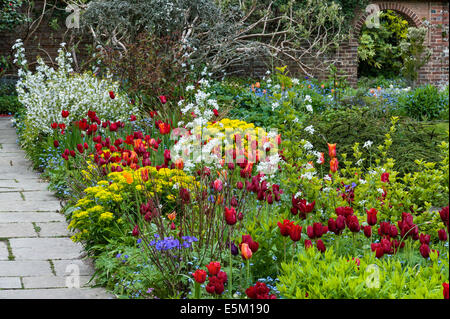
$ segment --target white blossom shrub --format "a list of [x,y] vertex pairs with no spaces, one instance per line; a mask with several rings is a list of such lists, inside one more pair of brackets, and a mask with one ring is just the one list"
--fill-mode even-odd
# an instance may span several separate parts
[[[14,45],[15,53],[15,62],[19,67],[19,79],[16,86],[19,101],[26,107],[26,119],[27,125],[31,126],[36,133],[52,133],[51,123],[63,123],[68,126],[72,121],[77,121],[86,116],[88,110],[95,111],[101,121],[123,121],[129,118],[131,114],[136,114],[138,110],[136,105],[131,104],[127,95],[119,92],[119,84],[108,78],[98,78],[90,72],[80,74],[73,72],[71,54],[64,50],[65,43],[61,44],[56,60],[58,67],[55,69],[45,64],[39,56],[37,60],[38,65],[34,73],[28,70],[22,42],[18,39]],[[62,110],[69,111],[69,116],[65,118],[62,117]]]

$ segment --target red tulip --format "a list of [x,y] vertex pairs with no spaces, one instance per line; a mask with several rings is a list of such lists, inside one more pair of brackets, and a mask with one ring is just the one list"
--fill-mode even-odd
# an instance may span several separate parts
[[69,111],[65,110],[64,109],[61,113],[61,115],[63,118],[67,118],[69,115],[70,114]]
[[337,153],[336,155],[336,144],[331,144],[327,143],[328,145],[329,153],[329,157],[332,158],[336,157]]
[[55,122],[51,124],[51,128],[54,129],[56,129],[58,126],[59,125]]
[[298,225],[292,225],[289,229],[289,235],[292,241],[293,240],[295,242],[299,241],[301,237],[302,227]]
[[283,223],[279,222],[277,224],[280,230],[281,235],[285,237],[288,236],[289,236],[290,229],[293,225],[294,222],[286,219],[282,221],[284,222]]
[[233,207],[230,209],[226,207],[225,208],[225,213],[224,211],[225,220],[228,225],[232,225],[236,224],[237,220],[236,212],[234,207]]
[[317,249],[321,252],[322,252],[322,253],[326,251],[326,248],[322,240],[320,239],[319,239],[316,244],[317,245]]
[[389,173],[387,172],[383,173],[382,173],[381,177],[381,181],[387,183],[389,183]]
[[330,169],[333,173],[337,171],[338,170],[338,166],[339,162],[338,162],[337,158],[332,158],[330,162]]
[[217,275],[219,272],[221,268],[221,266],[219,262],[211,262],[205,267],[207,268],[210,275],[213,276]]
[[199,269],[194,272],[196,273],[193,273],[194,280],[198,283],[201,284],[205,282],[206,280],[207,274],[205,270]]
[[246,295],[251,299],[276,299],[276,297],[273,293],[269,295],[270,290],[269,289],[266,285],[265,283],[257,282],[255,285],[250,287],[245,290]]
[[431,236],[428,234],[420,234],[419,239],[420,243],[423,244],[429,245],[430,244]]
[[366,210],[367,214],[367,223],[371,226],[372,226],[376,225],[377,221],[377,215],[378,211],[376,209],[372,208],[370,210]]
[[138,225],[135,225],[135,226],[132,232],[132,236],[136,237],[139,236],[139,230]]
[[363,229],[364,235],[368,238],[370,238],[372,234],[372,230],[371,226],[364,226]]
[[427,244],[423,243],[422,244],[419,249],[420,253],[424,258],[428,258],[430,253],[430,248]]
[[316,238],[320,238],[324,232],[323,229],[323,225],[320,223],[313,223],[313,227],[314,237]]
[[160,102],[163,104],[167,103],[167,97],[163,95],[160,95],[159,98]]
[[304,245],[305,245],[305,249],[312,248],[313,244],[312,244],[311,240],[305,240]]
[[215,116],[219,116],[219,113],[217,109],[213,109],[213,112]]
[[310,239],[314,239],[315,237],[313,226],[307,226],[307,234]]
[[84,148],[82,144],[77,144],[77,148],[80,153],[83,153],[84,152]]
[[170,124],[164,122],[160,122],[162,123],[159,123],[159,128],[160,132],[162,135],[169,134],[171,129]]
[[115,95],[113,91],[109,91],[109,95],[111,99],[115,99]]
[[440,241],[447,241],[447,234],[445,229],[441,229],[439,230],[438,231],[438,236]]
[[53,144],[55,148],[58,148],[59,145],[59,141],[58,140],[54,140]]
[[449,283],[444,283],[442,284],[443,288],[443,295],[444,299],[449,299]]

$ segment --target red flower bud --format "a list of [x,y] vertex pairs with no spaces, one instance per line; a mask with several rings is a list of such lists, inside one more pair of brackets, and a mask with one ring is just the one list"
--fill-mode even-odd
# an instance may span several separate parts
[[64,109],[61,113],[61,115],[63,118],[67,118],[69,115],[70,114],[69,111],[65,110]]

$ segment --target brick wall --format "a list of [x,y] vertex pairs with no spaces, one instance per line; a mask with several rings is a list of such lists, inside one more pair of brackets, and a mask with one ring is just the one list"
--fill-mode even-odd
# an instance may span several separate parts
[[[425,18],[432,26],[427,38],[427,44],[432,50],[432,56],[429,63],[419,71],[419,83],[431,83],[437,85],[447,85],[449,80],[449,35],[449,3],[445,1],[438,2],[426,1],[373,1],[383,10],[390,9],[400,13],[407,19],[412,26],[420,26]],[[35,33],[27,38],[25,45],[28,61],[35,61],[38,54],[49,62],[54,59],[60,43],[67,40],[66,29],[64,25],[58,33],[49,26],[49,21],[43,21]],[[354,22],[354,29],[351,40],[342,44],[337,54],[339,61],[337,66],[347,77],[350,84],[355,85],[357,81],[358,58],[357,60],[358,36],[368,14],[364,12],[360,12]],[[25,39],[27,35],[25,28],[19,28],[12,32],[0,34],[0,55],[6,55],[11,54],[11,47],[17,38]],[[232,70],[247,76],[263,76],[267,68],[263,62],[255,60],[239,68]],[[326,79],[327,73],[315,74],[318,79]],[[291,66],[291,74],[299,76],[300,72]],[[36,7],[39,7],[39,0]],[[82,58],[83,54],[78,57]]]
[[[60,47],[60,43],[64,42],[68,43],[72,34],[68,30],[64,25],[65,21],[59,21],[60,29],[55,31],[50,25],[51,18],[44,18],[36,30],[30,31],[26,24],[15,29],[9,32],[0,32],[0,55],[7,56],[13,56],[13,52],[11,48],[17,39],[19,38],[23,40],[25,49],[26,57],[31,69],[36,65],[36,59],[38,55],[48,64],[53,64],[58,50]],[[35,11],[40,12],[43,6],[43,2],[39,0],[35,2]],[[86,54],[82,46],[88,42],[84,41],[78,46],[81,50],[79,58],[82,59]],[[15,74],[16,70],[12,70],[6,75],[11,75]]]
[[[449,44],[448,40],[449,26],[449,2],[415,1],[374,1],[373,3],[378,5],[381,10],[393,10],[399,13],[408,20],[409,24],[416,27],[422,26],[424,20],[428,21],[431,26],[426,42],[427,46],[432,49],[432,55],[429,63],[420,69],[418,83],[421,84],[430,83],[436,85],[447,85],[449,80]],[[361,29],[369,13],[361,12],[354,21],[355,28],[350,41],[342,45],[338,53],[340,61],[339,66],[342,71],[348,75],[348,79],[351,84],[355,85],[357,81],[357,73],[358,63],[357,56],[358,40]]]

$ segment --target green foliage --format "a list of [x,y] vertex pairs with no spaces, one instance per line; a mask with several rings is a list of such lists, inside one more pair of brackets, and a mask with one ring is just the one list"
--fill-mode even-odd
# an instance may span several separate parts
[[408,22],[392,10],[388,10],[380,13],[380,28],[369,28],[366,26],[363,27],[358,48],[359,70],[359,75],[364,76],[373,76],[381,74],[388,76],[394,76],[399,74],[402,66],[402,54],[400,48],[400,42],[407,38]]
[[17,96],[8,96],[10,95],[2,96],[0,94],[0,114],[12,114],[16,113],[21,107],[21,103],[18,100]]
[[[363,143],[368,140],[372,141],[376,145],[382,143],[386,133],[389,131],[390,123],[389,119],[381,115],[372,109],[355,107],[347,109],[329,109],[320,114],[317,113],[313,115],[309,123],[320,133],[312,136],[305,132],[299,131],[299,138],[306,138],[319,150],[327,150],[327,143],[337,143],[337,148],[340,153],[352,154],[354,143]],[[418,167],[415,161],[421,159],[429,162],[438,161],[440,157],[439,145],[446,135],[445,129],[436,129],[434,123],[422,123],[406,118],[399,122],[397,131],[393,136],[393,147],[389,156],[395,159],[395,164],[394,168],[402,174],[417,171]],[[363,166],[370,164],[366,163]]]
[[443,299],[442,283],[448,281],[448,253],[438,258],[443,262],[439,263],[436,254],[432,255],[432,260],[421,266],[411,267],[402,266],[400,261],[393,259],[376,259],[374,255],[365,255],[359,258],[360,263],[359,267],[351,257],[338,257],[331,247],[323,255],[315,249],[301,250],[292,261],[281,264],[282,272],[278,278],[281,282],[277,285],[283,298],[307,299],[416,299],[420,298],[433,299]]
[[401,69],[402,75],[412,84],[417,80],[418,76],[418,70],[423,66],[428,63],[432,53],[431,49],[427,47],[425,43],[426,37],[428,33],[428,29],[424,27],[416,28],[410,27],[408,30],[406,39],[403,39],[399,46],[401,55],[403,59],[403,65]]
[[399,99],[399,106],[404,112],[408,116],[418,120],[433,120],[448,117],[449,101],[449,96],[448,85],[445,90],[439,91],[439,89],[432,85],[427,85],[415,89],[408,94]]
[[2,0],[0,3],[0,31],[10,31],[19,25],[24,23],[28,20],[26,15],[20,11],[20,9],[24,2],[23,0]]

